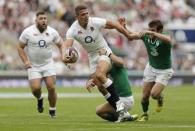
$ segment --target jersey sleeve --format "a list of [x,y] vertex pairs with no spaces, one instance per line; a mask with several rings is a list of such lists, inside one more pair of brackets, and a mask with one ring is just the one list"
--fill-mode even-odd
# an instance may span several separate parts
[[27,30],[24,30],[21,34],[19,38],[19,42],[21,42],[25,44],[27,44],[28,38],[28,34]]
[[66,34],[66,39],[74,39],[74,37],[73,28],[69,28]]
[[106,19],[94,17],[95,18],[92,18],[93,23],[97,28],[102,29],[100,28],[105,28],[107,20],[106,22]]
[[141,38],[145,43],[147,40],[148,36],[146,35],[142,36]]

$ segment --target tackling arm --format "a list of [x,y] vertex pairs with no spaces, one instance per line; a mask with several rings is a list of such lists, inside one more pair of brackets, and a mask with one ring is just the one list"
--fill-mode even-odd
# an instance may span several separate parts
[[[123,58],[119,57],[112,53],[107,57],[111,57],[110,58],[114,64],[117,64],[115,65],[123,67],[125,65],[124,62]],[[106,49],[100,49],[99,54],[100,55],[107,55],[107,53]]]

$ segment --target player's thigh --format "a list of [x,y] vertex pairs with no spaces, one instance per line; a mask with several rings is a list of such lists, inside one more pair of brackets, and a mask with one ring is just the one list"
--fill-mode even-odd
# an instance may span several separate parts
[[47,88],[54,88],[55,87],[56,77],[57,76],[53,75],[51,76],[47,76],[43,78]]
[[28,77],[30,86],[32,90],[33,91],[41,88],[41,82],[42,76],[41,72],[37,69],[33,68],[29,68],[31,69],[28,69]]
[[111,61],[109,57],[104,55],[103,55],[99,57],[98,63],[96,69],[96,73],[101,72],[106,74],[111,68]]
[[110,113],[115,113],[115,109],[108,103],[104,103],[106,104],[102,104],[96,107],[96,114],[104,114],[109,112]]
[[173,74],[173,70],[171,69],[167,69],[165,70],[156,70],[156,81],[154,82],[159,83],[160,83],[165,86],[167,86],[168,82],[171,78]]
[[29,81],[35,79],[41,79],[42,77],[41,70],[37,69],[33,67],[31,68],[29,68],[28,71],[28,77]]
[[156,76],[156,74],[152,71],[152,67],[148,64],[147,64],[144,70],[144,75],[143,73],[144,77],[143,75],[143,81],[145,82],[152,83],[150,82],[155,82]]
[[29,83],[32,91],[35,91],[41,89],[41,78],[35,78],[37,79],[33,79],[29,80]]
[[143,86],[142,97],[145,98],[149,98],[151,91],[155,83],[156,82],[144,82]]
[[156,82],[151,91],[151,95],[152,97],[156,97],[160,96],[165,87],[165,85],[157,82],[157,84]]
[[43,71],[43,78],[47,87],[53,87],[55,85],[56,79],[56,72],[54,68],[52,69],[48,69]]

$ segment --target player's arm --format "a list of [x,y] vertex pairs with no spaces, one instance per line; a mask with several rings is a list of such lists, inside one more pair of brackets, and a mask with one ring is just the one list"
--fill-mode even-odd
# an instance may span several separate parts
[[119,57],[114,54],[112,54],[111,53],[110,58],[114,64],[118,65],[116,66],[124,67],[125,65],[123,58]]
[[126,20],[123,16],[123,18],[119,18],[118,20],[119,24],[125,28],[128,32],[129,34],[129,38],[128,36],[129,40],[132,40],[141,39],[143,36],[144,35],[138,32],[132,32],[127,29],[126,24]]
[[173,43],[171,41],[171,37],[167,35],[159,33],[152,31],[145,30],[147,31],[143,31],[143,34],[151,35],[165,42],[166,43],[171,43],[169,44]]
[[24,50],[24,49],[26,45],[27,44],[25,44],[21,42],[19,42],[19,44],[17,46],[18,53],[22,61],[23,62],[26,69],[33,67],[32,66]]
[[63,41],[64,40],[60,39],[60,42],[56,43],[56,45],[58,48],[60,52],[61,56],[62,56],[63,53],[62,52]]
[[[110,54],[109,55],[109,56],[113,63],[117,65],[118,66],[123,67],[125,64],[123,58],[119,57],[112,53]],[[100,49],[99,54],[102,55],[108,55],[106,50],[104,49]]]
[[[65,51],[66,49],[73,46],[74,39],[70,38],[72,39],[67,38],[69,39],[66,39],[62,45],[62,49],[61,47],[62,51],[62,54],[66,54]],[[72,59],[68,56],[66,56],[62,55],[62,59],[64,63],[69,64],[67,63],[72,63],[71,60]]]
[[87,91],[91,93],[91,91],[95,86],[95,85],[92,78],[90,79],[86,82],[86,89],[89,90]]
[[110,22],[112,21],[107,20],[106,23],[105,29],[115,29],[119,32],[123,34],[129,39],[130,35],[129,36],[130,32],[126,30],[123,26],[118,23]]

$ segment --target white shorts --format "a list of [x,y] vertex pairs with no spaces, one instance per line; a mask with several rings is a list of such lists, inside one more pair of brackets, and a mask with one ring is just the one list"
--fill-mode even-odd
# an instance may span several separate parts
[[[97,65],[100,60],[104,60],[108,62],[110,65],[111,67],[111,60],[108,56],[104,55],[100,56],[99,53],[100,52],[95,52],[97,53],[90,53],[89,56],[89,62],[90,72],[91,74],[95,73]],[[110,48],[106,48],[106,49],[108,52],[112,52]]]
[[125,110],[129,111],[131,108],[132,110],[132,108],[134,105],[134,100],[133,96],[128,96],[130,97],[119,97],[121,102],[123,102],[125,105]]
[[54,63],[52,62],[49,63],[43,66],[37,67],[33,67],[28,69],[28,78],[29,80],[34,79],[41,78],[49,76],[53,76],[56,75],[56,71],[54,65]]
[[173,70],[172,68],[168,69],[161,69],[163,70],[159,69],[156,69],[149,65],[149,62],[146,66],[146,67],[144,71],[144,76],[143,80],[146,82],[157,82],[162,84],[166,86],[167,85],[169,80],[172,76],[173,74]]

